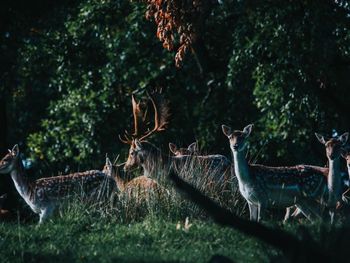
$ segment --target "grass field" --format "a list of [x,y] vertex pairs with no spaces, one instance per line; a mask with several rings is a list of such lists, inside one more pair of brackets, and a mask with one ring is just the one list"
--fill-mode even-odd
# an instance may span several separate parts
[[0,240],[1,262],[128,262],[207,262],[213,254],[225,255],[240,262],[267,262],[272,252],[263,244],[231,230],[217,226],[213,223],[195,220],[189,222],[193,225],[187,230],[184,229],[184,222],[178,227],[176,222],[169,222],[161,219],[147,218],[141,222],[137,222],[129,224],[119,224],[105,220],[94,221],[86,217],[78,219],[56,219],[39,227],[34,224],[25,225],[4,223],[0,224]]
[[[162,196],[154,195],[148,196],[146,200],[136,203],[131,199],[121,197],[104,199],[99,202],[94,199],[85,199],[81,194],[66,201],[57,210],[54,216],[48,221],[41,225],[37,225],[38,217],[27,208],[30,220],[20,220],[0,223],[0,262],[130,262],[208,262],[213,255],[224,255],[237,262],[281,262],[281,253],[258,240],[247,236],[237,231],[216,225],[205,213],[195,205],[176,192],[174,188],[165,180],[162,185],[169,190]],[[284,229],[298,236],[302,235],[307,228],[312,239],[321,243],[326,247],[332,247],[340,236],[332,237],[333,230],[319,223],[310,224],[305,220],[301,223],[295,222],[291,224],[282,225],[282,214],[268,218],[264,223],[272,227]],[[247,210],[237,193],[229,198],[224,200],[219,198],[213,190],[203,186],[202,191],[222,205],[228,207],[237,215],[247,217]],[[194,183],[199,189],[202,184],[203,177],[198,177]],[[187,216],[190,223],[185,224]]]

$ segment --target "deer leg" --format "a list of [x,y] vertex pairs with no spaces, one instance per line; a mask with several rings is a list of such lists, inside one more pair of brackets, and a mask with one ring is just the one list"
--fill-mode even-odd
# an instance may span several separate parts
[[250,215],[250,220],[253,221],[257,221],[258,219],[258,206],[254,205],[255,204],[248,203]]
[[261,202],[258,206],[258,216],[257,221],[260,222],[263,217],[264,214],[266,214],[265,211],[266,213],[266,208],[265,204],[261,204]]
[[40,215],[39,224],[42,224],[47,218],[51,216],[54,210],[54,207],[53,206],[49,206],[47,207],[42,210],[41,209]]
[[[319,207],[319,203],[316,202],[316,201],[309,199],[302,199],[304,200],[299,200],[299,201],[296,205],[297,207],[302,213],[307,218],[311,221],[314,221],[318,219],[322,219],[321,214]],[[300,213],[296,213],[297,216]]]
[[334,222],[335,218],[335,208],[331,208],[329,209],[330,221],[331,226]]
[[283,222],[285,223],[289,221],[290,220],[291,212],[291,208],[293,207],[288,207],[287,206],[286,211]]

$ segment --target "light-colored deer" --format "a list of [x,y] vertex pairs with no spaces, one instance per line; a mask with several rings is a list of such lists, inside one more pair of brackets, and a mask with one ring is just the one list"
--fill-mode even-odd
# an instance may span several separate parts
[[324,145],[326,149],[326,155],[328,160],[329,166],[327,180],[328,191],[328,195],[327,206],[328,206],[331,218],[331,224],[334,220],[335,210],[338,202],[341,201],[342,191],[343,187],[342,186],[342,181],[340,167],[340,160],[341,156],[342,148],[346,143],[350,134],[347,132],[340,136],[333,138],[327,139],[320,134],[316,133],[315,134],[320,143]]
[[274,207],[281,208],[287,208],[296,205],[308,219],[312,220],[321,217],[319,210],[320,203],[318,201],[323,199],[323,197],[327,192],[327,181],[326,179],[327,169],[319,167],[306,165],[299,165],[291,167],[271,167],[255,164],[248,164],[245,155],[247,143],[247,139],[251,132],[253,125],[246,126],[242,131],[236,130],[232,131],[230,127],[222,125],[223,132],[228,138],[233,156],[235,172],[238,179],[239,187],[240,192],[247,202],[249,207],[250,215],[250,219],[256,221],[260,221],[266,208]]
[[[326,178],[327,176],[328,199],[326,202],[328,207],[331,218],[331,222],[333,224],[336,207],[339,206],[339,202],[341,202],[341,198],[343,189],[343,184],[341,176],[340,165],[340,159],[342,152],[342,148],[348,140],[348,133],[345,133],[340,136],[333,138],[327,139],[322,135],[318,133],[315,133],[316,138],[325,146],[326,150],[326,155],[328,160],[329,168],[324,168],[327,173]],[[297,218],[300,214],[300,210],[298,209],[293,213],[292,217]]]
[[144,116],[140,107],[140,103],[136,102],[134,97],[132,97],[133,112],[134,118],[134,131],[131,139],[127,132],[125,135],[125,139],[120,139],[125,143],[130,145],[128,158],[124,166],[124,170],[128,171],[135,167],[142,167],[145,176],[151,177],[151,176],[155,177],[158,172],[162,174],[166,173],[171,167],[179,171],[184,171],[184,169],[188,169],[190,165],[198,165],[205,169],[215,170],[216,183],[219,187],[223,187],[231,177],[230,174],[231,162],[225,157],[221,155],[204,156],[190,155],[182,155],[174,156],[164,155],[161,150],[146,140],[148,138],[153,134],[164,130],[166,125],[168,122],[168,107],[163,98],[157,94],[149,94],[154,111],[154,128],[141,135],[139,129],[142,123],[140,116]]
[[108,157],[106,157],[106,162],[102,172],[114,179],[117,187],[119,191],[119,196],[125,195],[129,198],[133,198],[138,202],[145,199],[149,198],[150,194],[160,194],[165,192],[161,186],[154,180],[146,176],[140,176],[132,178],[125,172],[123,168],[124,164],[114,165],[112,163]]
[[[346,164],[348,172],[349,179],[350,181],[350,147],[348,146],[349,147],[344,147],[342,150],[342,157],[346,160]],[[350,202],[350,187],[348,187],[348,188],[342,195],[342,200],[347,204],[349,204]]]
[[10,173],[12,179],[18,192],[28,205],[29,205],[33,212],[39,214],[40,217],[39,222],[40,224],[52,214],[57,204],[65,198],[75,193],[94,194],[98,198],[107,191],[112,192],[115,185],[114,181],[100,171],[94,170],[66,175],[39,179],[33,182],[30,182],[25,174],[20,154],[18,145],[16,145],[9,152],[0,162],[0,174],[5,174]]
[[179,156],[189,155],[193,155],[198,153],[197,142],[194,142],[187,147],[188,148],[183,148],[177,147],[177,145],[173,143],[169,143],[169,147],[170,151],[175,155],[173,156],[181,157]]

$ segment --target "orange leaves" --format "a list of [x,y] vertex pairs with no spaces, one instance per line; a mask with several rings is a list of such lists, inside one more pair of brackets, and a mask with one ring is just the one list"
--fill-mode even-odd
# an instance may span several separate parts
[[178,68],[181,66],[187,52],[192,49],[192,44],[196,41],[197,29],[194,25],[199,25],[198,20],[201,16],[202,8],[202,0],[195,0],[191,1],[183,0],[144,0],[147,5],[147,10],[144,17],[149,20],[154,19],[157,26],[157,31],[156,36],[161,41],[164,48],[170,51],[177,48],[175,59],[175,64]]

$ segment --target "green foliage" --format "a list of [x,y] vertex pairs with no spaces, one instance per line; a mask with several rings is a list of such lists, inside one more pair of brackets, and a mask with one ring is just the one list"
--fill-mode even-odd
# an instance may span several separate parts
[[305,1],[299,4],[292,3],[264,1],[259,3],[249,3],[244,9],[244,15],[240,15],[234,35],[233,55],[229,63],[228,86],[240,85],[237,79],[247,78],[247,92],[253,95],[252,100],[258,111],[256,123],[254,144],[259,146],[252,151],[256,152],[267,144],[259,156],[267,160],[273,157],[278,157],[272,163],[276,165],[276,161],[290,159],[294,161],[312,162],[316,159],[308,153],[314,148],[308,145],[316,143],[313,137],[314,130],[330,133],[332,129],[343,131],[349,128],[345,108],[346,102],[337,93],[341,91],[348,93],[344,76],[344,71],[349,69],[349,53],[343,50],[345,46],[349,46],[348,37],[350,33],[348,12],[334,3],[326,2]]
[[[208,152],[220,152],[229,155],[229,146],[219,127],[224,123],[239,130],[249,123],[256,124],[251,139],[251,151],[253,160],[275,164],[293,164],[300,162],[324,164],[323,150],[313,137],[314,131],[330,133],[332,129],[342,132],[348,130],[347,100],[350,92],[348,88],[350,63],[350,23],[348,6],[344,3],[305,1],[299,3],[280,1],[224,1],[213,5],[202,27],[199,43],[194,46],[197,56],[187,55],[182,69],[174,68],[173,53],[165,51],[157,39],[155,26],[144,18],[145,8],[144,4],[110,0],[102,1],[76,1],[74,5],[63,4],[50,12],[51,17],[44,17],[36,23],[34,29],[23,35],[12,74],[16,76],[16,88],[8,92],[10,129],[9,140],[15,142],[19,141],[28,145],[27,153],[43,168],[52,172],[82,169],[100,168],[105,153],[117,154],[126,152],[127,147],[117,141],[117,136],[132,126],[130,95],[133,91],[142,97],[146,88],[163,87],[166,97],[170,100],[172,115],[168,131],[152,139],[163,148],[170,141],[185,145],[198,139],[201,148]],[[3,75],[6,84],[11,81]]]

